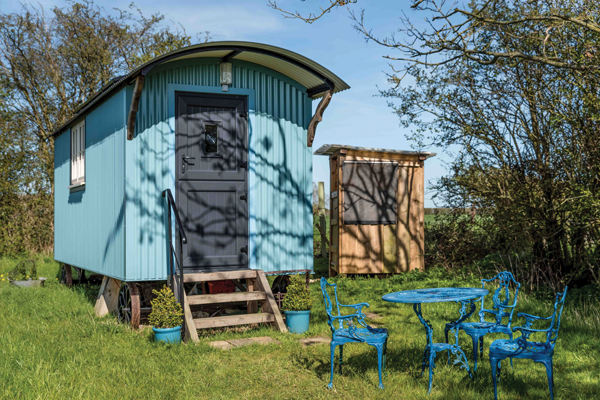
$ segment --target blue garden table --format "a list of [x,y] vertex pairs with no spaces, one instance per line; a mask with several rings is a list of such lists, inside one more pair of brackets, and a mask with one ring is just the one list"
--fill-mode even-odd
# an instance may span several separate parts
[[[387,294],[381,298],[386,302],[413,304],[413,308],[418,318],[425,328],[427,339],[427,343],[423,357],[421,377],[427,365],[429,368],[429,388],[428,393],[430,393],[432,386],[433,369],[435,368],[434,360],[437,352],[446,350],[449,356],[450,352],[457,357],[454,363],[467,370],[470,378],[473,378],[466,355],[458,343],[458,330],[456,326],[471,316],[476,309],[474,301],[488,294],[489,290],[478,288],[432,288],[428,289],[420,289],[403,291]],[[430,321],[424,319],[421,312],[421,303],[438,303],[440,302],[455,302],[461,304],[459,319],[449,324],[450,330],[455,336],[455,344],[433,342],[433,330]]]

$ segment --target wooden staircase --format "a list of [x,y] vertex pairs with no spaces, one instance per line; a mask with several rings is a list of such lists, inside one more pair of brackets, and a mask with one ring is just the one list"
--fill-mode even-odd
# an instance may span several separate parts
[[[188,296],[184,293],[185,341],[199,342],[197,330],[201,329],[261,323],[270,324],[282,332],[288,332],[286,328],[263,270],[238,270],[230,271],[206,273],[192,273],[183,275],[183,283],[200,283],[222,280],[231,280],[236,281],[246,279],[246,291],[229,293],[193,295]],[[200,318],[193,318],[191,306],[234,303],[247,302],[248,314]],[[179,292],[177,286],[180,280],[179,276],[175,276],[174,280],[176,297]],[[261,313],[257,312],[259,304],[261,305]]]

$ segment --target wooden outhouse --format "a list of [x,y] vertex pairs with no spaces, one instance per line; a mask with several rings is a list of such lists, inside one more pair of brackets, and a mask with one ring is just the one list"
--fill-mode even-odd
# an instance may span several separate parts
[[341,145],[324,145],[316,151],[314,155],[328,155],[330,162],[330,238],[329,275],[346,274],[393,274],[424,268],[424,161],[436,154],[432,153],[356,147]]
[[[246,279],[250,288],[261,277],[255,271],[278,274],[313,271],[312,190],[312,142],[323,111],[335,93],[350,88],[339,77],[312,60],[285,49],[258,43],[226,41],[206,43],[184,48],[156,58],[109,83],[79,108],[76,114],[53,134],[55,153],[55,259],[61,263],[112,278],[119,289],[119,305],[125,312],[138,311],[148,301],[136,299],[140,282],[172,280],[188,283],[218,279]],[[216,320],[199,326],[224,326],[229,322]],[[247,319],[247,323],[264,322],[265,315]],[[312,114],[312,101],[320,100],[316,114]]]

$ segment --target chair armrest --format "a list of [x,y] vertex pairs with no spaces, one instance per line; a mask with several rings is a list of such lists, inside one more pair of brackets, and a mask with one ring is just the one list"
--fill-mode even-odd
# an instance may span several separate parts
[[339,304],[339,306],[344,307],[349,307],[357,309],[357,310],[362,308],[363,307],[369,307],[369,303],[364,302],[362,303],[353,304],[347,305]]
[[332,325],[336,320],[340,320],[340,329],[343,329],[343,320],[351,320],[347,323],[348,327],[348,332],[349,336],[358,341],[363,342],[366,340],[360,337],[356,334],[356,325],[353,324],[353,319],[356,318],[360,325],[365,325],[361,323],[362,318],[357,314],[349,314],[351,315],[337,316],[332,316]]
[[528,332],[528,335],[532,333],[548,332],[550,329],[551,328],[543,329],[535,329],[522,326],[512,327],[513,332],[519,331],[523,334],[525,334],[525,332]]
[[330,318],[335,321],[336,320],[341,320],[348,319],[359,318],[358,314],[348,314],[350,315],[332,316]]
[[531,328],[533,322],[540,320],[544,321],[548,321],[552,319],[552,317],[541,317],[529,314],[523,313],[519,313],[517,317],[525,318],[526,322],[523,326],[517,326],[512,328],[513,332],[520,331],[524,338],[527,339],[533,333],[547,333],[552,328],[551,326],[546,329],[535,329]]
[[355,311],[355,315],[357,316],[357,320],[360,325],[364,327],[368,327],[368,326],[365,321],[365,315],[362,311],[363,306],[364,307],[369,307],[369,303],[363,302],[365,303],[361,303],[349,305],[338,304],[342,307],[353,308]]
[[497,307],[501,309],[512,308],[516,307],[516,304],[508,305],[502,305],[498,304]]
[[517,317],[526,318],[526,320],[531,320],[532,322],[538,320],[549,320],[552,318],[550,317],[541,317],[529,314],[523,313],[519,313]]
[[525,339],[525,340],[529,339],[529,336],[534,333],[547,333],[552,328],[550,327],[546,329],[534,329],[524,326],[518,326],[512,328],[513,332],[520,331],[522,335],[521,337]]

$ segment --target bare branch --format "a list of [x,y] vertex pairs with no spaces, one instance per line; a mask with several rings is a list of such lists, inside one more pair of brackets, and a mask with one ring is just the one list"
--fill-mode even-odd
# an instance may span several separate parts
[[299,19],[307,23],[311,24],[320,19],[326,14],[330,12],[333,9],[339,7],[344,7],[350,4],[354,4],[358,2],[358,0],[329,0],[330,5],[324,8],[319,6],[320,12],[316,13],[312,13],[312,12],[305,16],[301,15],[298,11],[288,11],[283,9],[278,6],[275,0],[268,0],[268,6],[282,13],[285,18],[295,19]]

